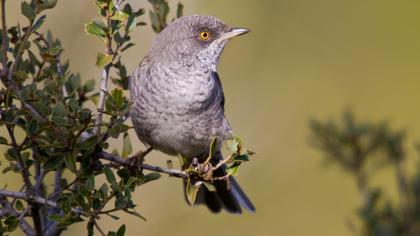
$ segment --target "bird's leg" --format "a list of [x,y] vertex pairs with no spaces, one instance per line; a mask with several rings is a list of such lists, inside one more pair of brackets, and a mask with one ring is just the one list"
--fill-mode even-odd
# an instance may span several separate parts
[[142,164],[144,161],[144,157],[153,150],[153,147],[149,146],[145,151],[141,152],[138,153],[130,158],[130,166],[136,168],[136,172],[137,171],[141,172],[142,167],[141,169]]

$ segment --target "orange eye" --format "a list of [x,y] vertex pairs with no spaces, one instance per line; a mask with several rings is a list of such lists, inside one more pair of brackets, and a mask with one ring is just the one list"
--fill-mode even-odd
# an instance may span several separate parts
[[207,31],[202,31],[200,34],[200,39],[203,40],[208,40],[210,36],[210,33]]

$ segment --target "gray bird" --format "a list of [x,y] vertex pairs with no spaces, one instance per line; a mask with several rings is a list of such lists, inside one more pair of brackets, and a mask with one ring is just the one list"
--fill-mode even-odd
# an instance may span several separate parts
[[[224,96],[222,86],[216,70],[220,56],[228,40],[234,37],[250,32],[246,29],[229,27],[220,20],[210,16],[193,15],[182,17],[172,22],[159,34],[155,38],[148,54],[134,71],[130,81],[130,86],[132,105],[130,112],[134,127],[139,138],[146,146],[159,150],[170,155],[181,155],[190,161],[195,157],[202,161],[207,157],[212,139],[216,136],[218,150],[212,160],[213,166],[223,159],[220,149],[222,142],[232,137],[231,129],[224,115]],[[233,177],[226,180],[219,180],[214,182],[216,191],[210,191],[204,187],[200,187],[196,200],[196,204],[206,204],[212,212],[220,212],[222,208],[231,213],[241,213],[241,206],[251,212],[256,210]],[[225,167],[216,170],[212,176],[225,176]]]

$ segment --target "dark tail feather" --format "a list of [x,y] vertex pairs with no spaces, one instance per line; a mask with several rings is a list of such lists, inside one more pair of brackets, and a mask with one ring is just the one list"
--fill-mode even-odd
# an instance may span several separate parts
[[246,195],[241,188],[234,177],[230,176],[229,178],[231,191],[238,203],[248,211],[254,213],[256,210],[253,204]]
[[[255,212],[255,208],[252,203],[248,198],[237,182],[231,175],[226,182],[226,180],[218,180],[213,182],[216,191],[212,191],[208,190],[205,186],[201,186],[197,195],[195,204],[204,204],[214,213],[220,212],[222,208],[231,213],[235,214],[239,214],[242,212],[241,207],[245,208],[248,212]],[[221,177],[226,175],[225,168],[220,168],[213,173],[213,177]],[[221,155],[216,155],[215,160],[216,158],[215,164],[222,159]],[[184,182],[184,190],[185,188],[185,180]]]

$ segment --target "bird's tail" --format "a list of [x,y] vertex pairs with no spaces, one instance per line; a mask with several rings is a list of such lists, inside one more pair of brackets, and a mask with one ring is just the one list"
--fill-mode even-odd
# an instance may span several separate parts
[[[246,195],[237,182],[234,177],[230,176],[227,180],[215,180],[213,184],[215,188],[215,191],[210,191],[209,189],[202,185],[199,190],[197,194],[195,204],[205,204],[213,213],[217,213],[224,209],[230,213],[236,214],[240,214],[243,208],[250,212],[255,212],[255,207]],[[213,172],[213,177],[221,177],[226,175],[226,167],[222,167],[224,168],[219,168]],[[222,155],[218,151],[212,161],[215,164],[222,160]],[[184,191],[185,189],[185,180],[184,182]]]

